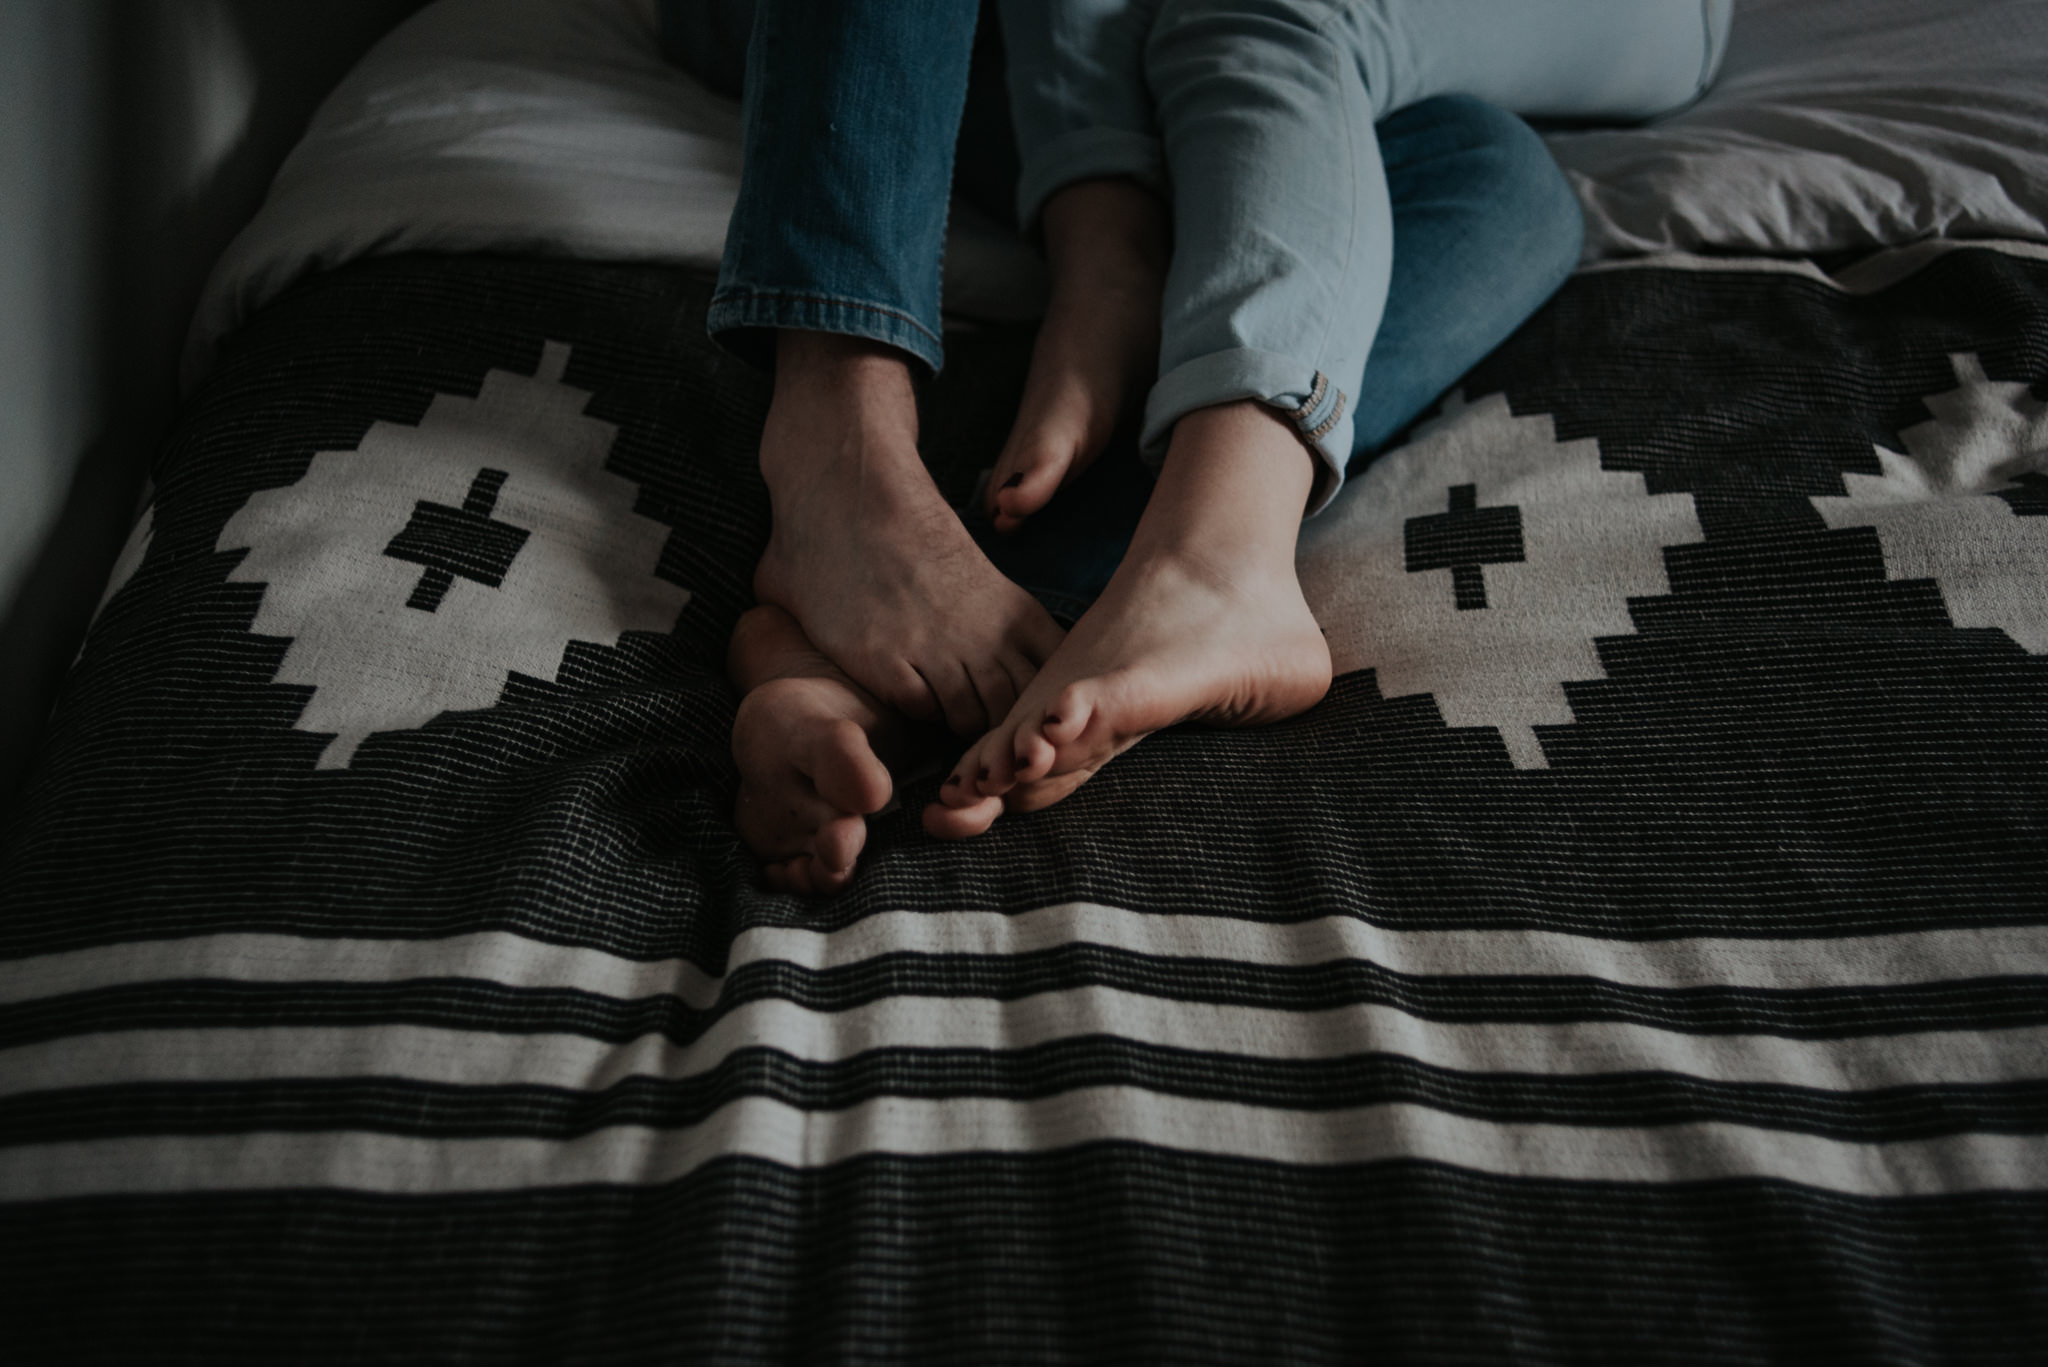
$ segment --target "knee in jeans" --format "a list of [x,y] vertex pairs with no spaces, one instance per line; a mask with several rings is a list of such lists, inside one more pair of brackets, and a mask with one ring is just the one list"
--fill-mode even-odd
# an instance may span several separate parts
[[1579,199],[1540,135],[1517,115],[1469,95],[1444,95],[1411,106],[1393,117],[1427,120],[1434,138],[1484,167],[1489,196],[1501,221],[1515,224],[1525,255],[1518,253],[1534,283],[1540,276],[1546,294],[1575,269],[1583,247],[1584,221]]

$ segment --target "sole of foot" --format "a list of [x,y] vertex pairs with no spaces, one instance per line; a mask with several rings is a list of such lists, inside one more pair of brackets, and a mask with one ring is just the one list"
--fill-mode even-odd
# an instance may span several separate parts
[[735,683],[745,690],[733,724],[733,752],[741,779],[734,811],[735,827],[748,848],[763,861],[764,878],[772,889],[807,895],[827,895],[850,884],[867,838],[866,817],[883,810],[893,796],[893,780],[884,754],[897,755],[903,745],[902,724],[811,645],[793,619],[776,607],[762,606],[747,613],[736,630],[728,664]]
[[1314,706],[1332,679],[1329,651],[1294,574],[1293,552],[1300,516],[1318,467],[1291,428],[1264,405],[1239,402],[1196,411],[1180,420],[1157,486],[1128,553],[1104,591],[1025,690],[1010,714],[962,757],[925,813],[925,829],[937,836],[960,839],[982,833],[1002,811],[1035,811],[1067,797],[1113,758],[1156,730],[1187,721],[1239,727],[1280,720]]
[[1280,720],[1310,708],[1327,692],[1332,671],[1327,646],[1291,576],[1274,583],[1222,583],[1186,565],[1159,559],[1136,567],[1084,616],[1006,719],[963,757],[924,816],[927,831],[946,839],[980,835],[1002,811],[1031,811],[1050,806],[1071,794],[1111,760],[1154,731],[1187,721],[1238,727]]

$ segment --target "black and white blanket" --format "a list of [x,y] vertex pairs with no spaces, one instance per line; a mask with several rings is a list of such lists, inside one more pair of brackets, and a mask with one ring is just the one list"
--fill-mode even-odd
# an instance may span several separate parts
[[[303,282],[237,336],[160,458],[155,492],[51,724],[45,758],[0,851],[0,1346],[15,1361],[790,1361],[1979,1362],[2039,1360],[2048,1320],[2048,251],[1978,247],[1893,254],[1832,276],[1807,263],[1681,261],[1583,274],[1306,532],[1301,567],[1341,671],[1328,700],[1296,721],[1236,733],[1183,728],[1148,739],[1064,804],[956,846],[920,834],[929,778],[875,824],[861,876],[827,903],[767,893],[730,827],[732,695],[719,665],[768,524],[754,460],[765,386],[702,341],[703,285],[675,271],[484,258],[387,257]],[[951,481],[993,457],[1029,338],[993,328],[955,339],[925,430]]]

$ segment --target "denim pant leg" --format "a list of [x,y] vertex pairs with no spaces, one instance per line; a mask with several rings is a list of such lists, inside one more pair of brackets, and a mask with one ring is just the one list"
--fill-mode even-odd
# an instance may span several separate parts
[[1584,233],[1580,201],[1537,133],[1514,114],[1469,96],[1447,94],[1411,105],[1381,121],[1376,129],[1392,206],[1394,267],[1386,303],[1361,376],[1346,380],[1358,398],[1353,410],[1352,470],[1378,452],[1550,298],[1578,265]]
[[[1162,320],[1161,376],[1148,401],[1143,442],[1156,454],[1180,416],[1199,407],[1251,397],[1287,411],[1322,464],[1312,510],[1333,496],[1354,448],[1357,382],[1380,324],[1393,269],[1392,209],[1374,123],[1384,116],[1437,95],[1463,92],[1525,113],[1630,120],[1684,104],[1705,88],[1725,46],[1729,0],[1162,0],[1154,10],[1102,0],[1020,1],[1004,19],[1014,62],[1028,65],[1013,77],[1026,219],[1058,185],[1089,176],[1120,174],[1171,183],[1176,240]],[[1130,67],[1131,15],[1149,18],[1139,62],[1152,105],[1141,117],[1111,88]],[[1019,42],[1030,13],[1050,10],[1039,42]]]
[[[1582,227],[1578,201],[1538,136],[1519,118],[1467,96],[1443,96],[1420,102],[1381,121],[1376,130],[1389,188],[1395,261],[1382,323],[1356,391],[1354,467],[1386,444],[1542,304],[1577,264]],[[1101,593],[1128,546],[1153,484],[1134,444],[1114,445],[1014,534],[999,535],[975,505],[962,514],[979,544],[1003,573],[1033,591],[1054,614],[1071,620]]]
[[759,0],[743,79],[744,155],[741,183],[706,324],[714,337],[738,354],[765,365],[772,359],[773,331],[788,328],[854,335],[896,346],[936,371],[942,363],[940,278],[954,147],[967,87],[977,12],[977,0]]

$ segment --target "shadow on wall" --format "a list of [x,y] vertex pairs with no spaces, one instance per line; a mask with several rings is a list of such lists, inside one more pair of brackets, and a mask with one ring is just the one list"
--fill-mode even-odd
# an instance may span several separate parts
[[17,418],[0,431],[0,486],[13,490],[0,531],[0,802],[5,807],[27,775],[39,732],[138,507],[149,463],[175,415],[177,360],[192,311],[214,259],[256,210],[272,177],[323,97],[366,49],[423,0],[325,0],[317,5],[258,0],[10,0],[0,21],[0,69],[22,114],[0,145],[0,257],[10,258],[0,293],[16,323],[0,354],[0,389]]

